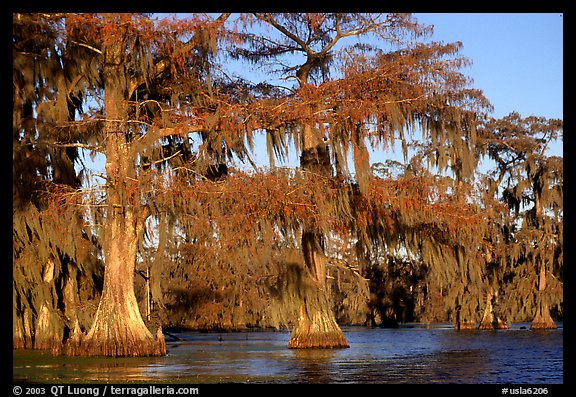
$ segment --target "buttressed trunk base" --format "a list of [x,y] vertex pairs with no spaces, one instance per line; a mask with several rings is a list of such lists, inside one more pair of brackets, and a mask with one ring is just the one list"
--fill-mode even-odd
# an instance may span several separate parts
[[542,302],[540,302],[538,306],[537,313],[530,326],[530,329],[556,329],[557,327],[551,317],[550,311],[548,305]]
[[85,336],[74,333],[65,347],[65,354],[70,355],[118,357],[141,356],[161,356],[166,354],[166,348],[164,338],[160,326],[155,337],[150,333],[142,319],[134,291],[134,266],[137,248],[137,229],[134,215],[130,210],[111,219],[108,231],[108,247],[106,255],[106,268],[104,276],[104,284],[102,296],[92,327]]
[[538,297],[538,305],[536,314],[530,326],[530,329],[556,329],[557,327],[552,318],[550,312],[549,305],[545,302],[543,297],[546,286],[546,273],[545,266],[541,265],[539,274]]
[[306,268],[304,273],[310,282],[310,288],[304,282],[299,288],[302,301],[300,308],[300,313],[296,327],[292,331],[288,346],[292,349],[317,348],[348,348],[349,345],[334,317],[326,287],[326,258],[319,243],[319,234],[311,232],[304,232],[302,240],[303,249]]
[[64,354],[72,356],[91,356],[114,357],[131,357],[162,356],[166,354],[166,348],[163,334],[161,328],[158,328],[155,338],[144,325],[144,328],[134,324],[127,325],[125,320],[116,324],[111,324],[108,322],[100,322],[97,328],[93,328],[86,336],[78,335],[79,330],[77,329],[64,347]]
[[320,348],[324,349],[341,348],[348,348],[349,345],[340,328],[334,319],[334,315],[330,312],[326,312],[324,309],[328,305],[324,304],[320,308],[316,308],[313,313],[309,313],[307,308],[308,304],[306,302],[302,304],[300,316],[297,325],[293,330],[288,344],[288,348],[293,349]]

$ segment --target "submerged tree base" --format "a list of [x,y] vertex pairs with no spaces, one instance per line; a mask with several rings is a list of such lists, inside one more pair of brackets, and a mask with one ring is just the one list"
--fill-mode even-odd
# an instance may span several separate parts
[[334,319],[321,311],[316,311],[312,317],[301,316],[298,324],[292,332],[291,337],[288,343],[288,348],[293,349],[311,349],[315,348],[322,349],[348,348],[349,345],[342,331]]
[[531,323],[530,328],[531,329],[557,329],[557,328],[556,324],[552,321],[553,322],[536,322],[538,323],[533,322]]
[[291,337],[288,343],[288,348],[293,349],[326,349],[349,348],[349,344],[341,331],[325,332],[315,332],[311,331],[305,332],[300,330],[292,333]]
[[166,355],[166,348],[164,336],[159,326],[155,339],[149,332],[145,337],[127,336],[119,338],[118,336],[112,339],[106,339],[93,336],[89,338],[76,336],[68,340],[59,354],[71,356],[77,356],[94,357],[98,356],[105,357],[138,357],[161,356]]
[[488,322],[481,322],[478,327],[479,330],[488,330],[505,329],[509,329],[509,327],[504,321],[500,319],[498,319]]
[[537,313],[530,326],[530,329],[556,329],[557,327],[552,318],[550,314],[549,306],[544,304],[540,304]]

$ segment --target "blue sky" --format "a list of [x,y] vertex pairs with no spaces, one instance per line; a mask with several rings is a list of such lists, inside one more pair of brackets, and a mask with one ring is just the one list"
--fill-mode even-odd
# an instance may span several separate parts
[[515,110],[524,116],[534,115],[552,118],[563,118],[563,15],[558,13],[543,14],[523,13],[497,13],[475,14],[437,13],[439,14],[415,14],[419,21],[434,25],[434,38],[448,42],[460,40],[463,44],[462,54],[470,58],[474,63],[464,71],[473,78],[475,86],[482,89],[494,106],[494,116],[501,117]]
[[[472,65],[463,71],[473,79],[475,88],[481,88],[494,107],[493,117],[502,117],[515,110],[525,117],[531,115],[563,119],[563,15],[559,13],[436,13],[415,15],[419,21],[434,26],[434,39],[450,42],[460,40],[463,44],[462,54],[472,60]],[[563,156],[563,141],[550,144],[548,155]]]

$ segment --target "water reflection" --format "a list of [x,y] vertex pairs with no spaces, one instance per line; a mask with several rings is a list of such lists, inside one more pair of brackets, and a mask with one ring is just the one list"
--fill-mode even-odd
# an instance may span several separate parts
[[218,341],[218,334],[186,333],[180,335],[181,340],[168,343],[169,356],[157,358],[125,358],[121,359],[52,357],[48,352],[34,351],[15,351],[13,361],[14,382],[58,382],[62,383],[83,382],[175,382],[196,383],[213,382],[291,383],[563,383],[563,329],[540,332],[516,329],[497,331],[457,332],[449,328],[424,329],[420,327],[391,329],[372,329],[351,327],[343,329],[351,347],[347,349],[323,350],[291,350],[286,347],[289,336],[288,332],[260,332],[225,334]]
[[297,383],[334,383],[333,375],[335,358],[339,350],[325,349],[296,349],[291,351],[293,354],[292,370],[295,374]]

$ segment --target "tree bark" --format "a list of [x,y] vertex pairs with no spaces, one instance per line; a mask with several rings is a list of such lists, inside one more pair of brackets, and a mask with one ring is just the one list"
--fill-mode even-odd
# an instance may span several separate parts
[[[326,278],[326,259],[321,243],[322,235],[311,225],[305,225],[302,237],[302,245],[305,267],[303,274],[304,280],[299,287],[301,300],[300,313],[297,323],[291,334],[287,347],[296,349],[307,348],[347,348],[349,345],[335,319],[327,289]],[[303,142],[303,151],[300,162],[302,169],[322,175],[327,176],[331,174],[331,169],[329,153],[321,138],[313,131],[311,125],[306,125],[304,129]],[[307,288],[308,284],[312,288]]]
[[134,291],[134,265],[136,257],[137,243],[137,228],[136,221],[131,211],[126,211],[124,215],[118,214],[109,220],[106,256],[103,293],[95,317],[94,323],[86,336],[77,338],[68,345],[67,353],[72,355],[117,357],[126,356],[160,356],[165,354],[166,350],[164,339],[161,330],[155,338],[146,327],[140,313]]
[[546,288],[546,273],[544,264],[542,263],[540,268],[539,277],[539,282],[537,300],[537,311],[535,316],[530,326],[530,329],[556,329],[557,327],[552,318],[550,314],[549,304],[545,302],[544,297],[544,291]]

